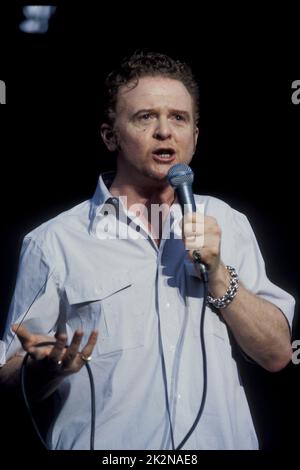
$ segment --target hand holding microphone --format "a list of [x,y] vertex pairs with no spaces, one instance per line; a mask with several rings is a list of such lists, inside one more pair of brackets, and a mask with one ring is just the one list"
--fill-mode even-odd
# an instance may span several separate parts
[[186,249],[189,251],[189,256],[192,261],[199,263],[200,270],[202,274],[206,267],[210,276],[214,274],[221,265],[220,256],[221,230],[215,218],[208,216],[196,211],[196,206],[192,188],[194,176],[193,172],[189,166],[185,164],[177,164],[170,169],[168,175],[168,180],[171,186],[175,189],[179,203],[182,209],[183,215],[182,223],[183,233],[183,238]]

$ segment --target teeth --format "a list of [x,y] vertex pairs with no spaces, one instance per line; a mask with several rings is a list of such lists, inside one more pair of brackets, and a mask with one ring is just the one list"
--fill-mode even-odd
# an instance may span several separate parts
[[156,155],[163,158],[170,158],[172,155],[172,153],[168,152],[156,152]]
[[171,157],[173,155],[174,151],[170,149],[165,149],[161,148],[163,149],[158,149],[154,151],[155,154],[159,156],[164,158]]

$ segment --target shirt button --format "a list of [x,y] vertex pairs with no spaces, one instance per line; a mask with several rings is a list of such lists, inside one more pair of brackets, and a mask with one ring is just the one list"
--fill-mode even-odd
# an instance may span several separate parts
[[167,309],[168,308],[170,307],[170,303],[168,301],[166,304]]
[[179,392],[177,396],[179,400],[180,398],[181,400],[181,394]]

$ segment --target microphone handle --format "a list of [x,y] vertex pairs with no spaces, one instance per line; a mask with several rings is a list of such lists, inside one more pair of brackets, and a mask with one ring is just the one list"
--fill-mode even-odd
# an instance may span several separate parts
[[190,184],[181,184],[177,186],[176,190],[179,202],[181,206],[183,214],[191,212],[196,212],[196,206],[194,196],[192,190],[192,188]]

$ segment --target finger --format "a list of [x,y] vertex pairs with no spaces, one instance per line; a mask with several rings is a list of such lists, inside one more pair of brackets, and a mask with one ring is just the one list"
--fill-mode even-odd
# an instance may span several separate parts
[[50,360],[56,363],[57,363],[62,360],[67,341],[67,335],[63,334],[59,334],[50,353],[48,357],[49,359]]
[[201,236],[196,236],[185,238],[185,248],[188,250],[198,250],[203,248],[204,246],[204,237],[203,235]]
[[57,329],[54,335],[55,338],[57,339],[60,335],[65,334],[64,330],[62,331],[59,329]]
[[92,354],[94,347],[96,344],[98,337],[98,331],[94,330],[89,337],[88,341],[84,348],[82,349],[81,354],[86,357],[90,357]]
[[196,222],[198,223],[188,223],[184,225],[184,234],[186,236],[184,237],[193,235],[198,234],[200,235],[204,233],[204,223]]
[[17,335],[24,349],[26,349],[31,342],[33,342],[33,339],[34,335],[29,332],[26,327],[20,324],[13,324],[11,328],[13,332]]
[[25,344],[25,349],[32,346],[37,345],[38,343],[49,342],[53,342],[54,344],[53,337],[53,336],[44,335],[40,334],[30,333],[25,326],[16,324],[14,324],[11,328],[12,330],[18,337],[23,346],[23,348]]
[[30,347],[29,349],[28,347],[28,352],[33,360],[41,360],[45,358],[46,357],[48,357],[50,350],[49,348]]
[[203,221],[197,220],[199,221],[193,222],[187,221],[189,222],[184,223],[184,228],[187,229],[190,227],[191,230],[194,231],[195,231],[196,228],[203,228],[204,226],[204,221]]
[[80,345],[83,335],[83,331],[81,330],[76,330],[74,334],[70,345],[67,349],[62,359],[64,366],[68,367],[73,361],[76,357],[78,353]]
[[205,218],[204,214],[200,212],[192,212],[185,214],[181,220],[182,225],[183,224],[190,223],[199,223],[197,222],[203,223]]

